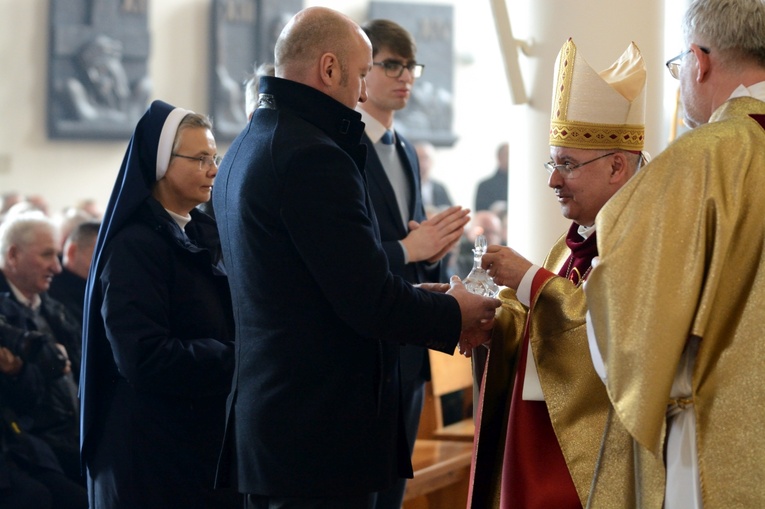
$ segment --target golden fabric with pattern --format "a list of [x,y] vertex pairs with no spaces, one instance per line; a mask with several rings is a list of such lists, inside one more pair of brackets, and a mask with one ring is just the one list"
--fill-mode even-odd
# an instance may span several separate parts
[[[707,508],[765,507],[765,411],[765,247],[765,130],[749,114],[765,114],[765,102],[744,96],[725,102],[706,124],[682,136],[639,173],[606,204],[596,220],[601,264],[592,271],[585,288],[599,347],[606,367],[608,392],[618,418],[637,442],[632,455],[604,458],[601,464],[605,472],[617,462],[631,463],[636,457],[652,456],[662,460],[667,403],[681,354],[690,335],[701,338],[691,384],[703,503]],[[629,494],[645,508],[660,508],[663,492],[663,461],[655,461]]]
[[[500,483],[510,402],[521,343],[528,320],[530,344],[537,366],[540,381],[554,430],[582,504],[586,503],[609,407],[604,385],[595,373],[589,353],[585,321],[586,302],[584,292],[565,278],[555,275],[571,253],[563,235],[552,249],[543,267],[553,273],[532,298],[530,319],[525,307],[518,301],[513,289],[505,289],[499,294],[503,306],[498,310],[483,385],[472,475],[472,508],[499,507]],[[624,439],[630,439],[623,429],[613,431]],[[623,473],[613,477],[624,478]]]

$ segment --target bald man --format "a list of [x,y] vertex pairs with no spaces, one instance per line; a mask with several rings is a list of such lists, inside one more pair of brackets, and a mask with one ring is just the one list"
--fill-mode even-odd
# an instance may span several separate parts
[[[472,295],[456,280],[447,294],[418,289],[390,272],[365,180],[366,147],[359,145],[364,126],[354,107],[367,99],[365,78],[372,65],[371,43],[355,22],[331,9],[316,7],[301,11],[286,25],[275,46],[275,77],[261,78],[259,100],[250,124],[233,143],[219,171],[214,191],[214,201],[233,299],[237,331],[237,371],[229,404],[224,466],[235,444],[239,491],[246,493],[249,508],[311,508],[354,509],[371,507],[372,493],[386,489],[400,478],[413,476],[403,425],[399,368],[399,344],[412,344],[452,353],[458,343],[464,352],[473,346],[474,329],[491,326],[498,301]],[[446,290],[436,283],[429,288]]]

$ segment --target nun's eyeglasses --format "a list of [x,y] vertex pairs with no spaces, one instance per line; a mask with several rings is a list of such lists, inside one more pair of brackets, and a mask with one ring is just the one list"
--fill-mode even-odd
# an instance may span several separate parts
[[199,162],[199,169],[202,170],[204,165],[205,168],[210,169],[213,165],[217,168],[221,162],[221,158],[219,155],[211,156],[205,156],[195,157],[172,153],[171,155],[175,157],[185,158],[186,159],[195,160]]

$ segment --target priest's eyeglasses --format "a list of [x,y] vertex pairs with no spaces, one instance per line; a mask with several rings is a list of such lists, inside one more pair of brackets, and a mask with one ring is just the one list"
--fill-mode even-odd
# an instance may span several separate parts
[[556,164],[552,159],[544,164],[544,166],[551,175],[556,169],[564,178],[571,179],[578,177],[578,173],[574,173],[576,169],[595,161],[616,154],[612,152],[612,153],[605,154],[585,162],[574,165],[568,162],[561,164]]
[[373,66],[378,66],[383,67],[386,77],[397,78],[401,77],[405,69],[409,70],[410,73],[413,78],[418,78],[422,76],[425,66],[412,61],[405,64],[403,62],[396,60],[387,60],[380,62],[373,62]]
[[[665,64],[668,69],[671,76],[675,79],[679,79],[679,74],[682,61],[685,56],[693,50],[689,48],[678,55],[667,61]],[[698,46],[700,50],[706,54],[710,54],[710,49],[700,46]]]
[[221,158],[219,155],[211,156],[204,156],[196,157],[183,155],[175,153],[171,153],[172,156],[191,160],[195,160],[199,162],[199,168],[200,170],[212,168],[213,164],[217,168],[221,162]]

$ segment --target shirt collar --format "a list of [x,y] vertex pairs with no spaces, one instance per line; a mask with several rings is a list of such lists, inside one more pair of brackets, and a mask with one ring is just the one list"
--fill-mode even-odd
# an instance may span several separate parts
[[177,223],[182,230],[184,230],[186,225],[190,222],[192,218],[191,218],[190,214],[186,215],[187,216],[182,216],[172,211],[165,209],[173,220]]
[[39,294],[34,294],[31,300],[26,297],[9,279],[7,282],[11,290],[15,297],[20,303],[29,308],[36,311],[40,307],[41,303],[41,299]]
[[730,99],[741,97],[752,97],[761,101],[765,101],[765,81],[756,83],[747,87],[743,85],[739,85],[730,96]]
[[365,124],[365,132],[369,138],[373,143],[378,143],[387,129],[394,130],[392,125],[388,129],[380,122],[364,110],[357,106],[356,111],[362,115],[362,120]]
[[584,239],[586,239],[590,237],[595,231],[595,226],[594,224],[590,226],[585,226],[579,225],[577,231],[580,236]]

